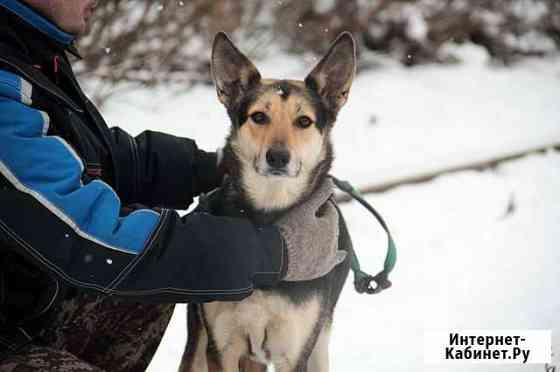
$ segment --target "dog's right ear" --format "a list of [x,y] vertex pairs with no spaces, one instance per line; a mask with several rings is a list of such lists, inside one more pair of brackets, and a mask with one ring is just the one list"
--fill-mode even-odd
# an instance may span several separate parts
[[227,107],[231,107],[232,104],[243,95],[243,93],[259,83],[261,76],[257,69],[251,61],[237,49],[225,33],[219,32],[214,38],[211,61],[211,67],[212,75],[217,91],[219,100]]

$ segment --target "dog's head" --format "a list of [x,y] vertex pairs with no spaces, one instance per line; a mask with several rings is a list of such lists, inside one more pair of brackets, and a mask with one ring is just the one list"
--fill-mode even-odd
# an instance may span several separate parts
[[289,80],[262,79],[260,73],[249,59],[238,50],[224,33],[218,33],[215,38],[211,57],[212,73],[219,99],[225,106],[232,122],[232,128],[225,150],[225,160],[228,171],[237,178],[248,200],[255,209],[267,211],[280,210],[289,207],[305,196],[306,191],[312,191],[315,183],[328,172],[333,157],[329,135],[339,110],[346,102],[355,71],[355,43],[350,33],[344,33],[340,35],[323,58],[303,81]]

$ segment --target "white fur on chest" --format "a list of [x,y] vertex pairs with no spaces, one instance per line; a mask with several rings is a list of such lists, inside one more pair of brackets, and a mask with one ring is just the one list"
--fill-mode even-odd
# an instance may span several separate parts
[[260,210],[268,211],[284,209],[296,203],[308,186],[308,177],[294,177],[264,176],[259,174],[250,167],[244,167],[242,180],[244,188],[254,207]]
[[280,362],[287,360],[296,360],[313,330],[315,323],[319,316],[320,304],[319,298],[315,297],[302,304],[295,305],[276,294],[256,290],[249,298],[237,303],[223,303],[219,302],[204,304],[204,311],[208,321],[212,328],[212,335],[219,349],[224,351],[224,357],[234,359],[249,353],[263,363]]

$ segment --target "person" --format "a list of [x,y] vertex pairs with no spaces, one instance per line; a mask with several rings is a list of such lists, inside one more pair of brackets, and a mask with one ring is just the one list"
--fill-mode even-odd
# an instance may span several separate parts
[[[96,4],[91,0],[0,0],[0,371],[38,370],[51,371],[141,371],[146,369],[159,343],[176,303],[194,301],[237,301],[249,296],[254,289],[270,286],[282,280],[309,280],[327,273],[344,258],[337,250],[336,239],[319,239],[337,235],[337,213],[332,211],[320,215],[305,212],[323,205],[332,191],[321,192],[275,224],[256,227],[247,220],[214,216],[199,210],[181,217],[174,209],[187,209],[195,197],[218,186],[222,177],[216,153],[202,151],[192,140],[148,130],[134,138],[119,128],[109,128],[98,111],[83,92],[72,71],[69,55],[79,56],[74,44],[75,37],[86,32]],[[300,242],[317,241],[317,245],[302,252],[294,252]],[[298,263],[290,259],[297,253]]]

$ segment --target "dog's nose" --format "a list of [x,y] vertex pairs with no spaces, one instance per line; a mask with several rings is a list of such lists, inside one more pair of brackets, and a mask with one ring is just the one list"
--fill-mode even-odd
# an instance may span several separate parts
[[288,150],[282,149],[269,149],[266,154],[266,159],[269,166],[276,169],[280,169],[285,167],[289,163],[290,159],[290,154]]

